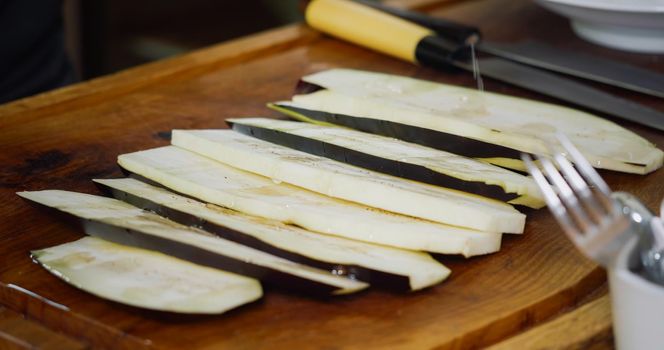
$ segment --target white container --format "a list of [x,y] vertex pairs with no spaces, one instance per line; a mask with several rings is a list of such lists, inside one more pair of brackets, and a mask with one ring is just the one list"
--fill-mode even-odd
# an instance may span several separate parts
[[655,54],[664,53],[664,0],[535,0],[542,6],[554,12],[570,18],[572,28],[578,36],[591,42],[616,49]]
[[639,265],[639,257],[636,248],[638,237],[632,237],[621,250],[612,267],[608,270],[613,318],[613,326],[616,348],[624,350],[660,350],[664,349],[664,287],[657,285],[634,273],[630,270]]

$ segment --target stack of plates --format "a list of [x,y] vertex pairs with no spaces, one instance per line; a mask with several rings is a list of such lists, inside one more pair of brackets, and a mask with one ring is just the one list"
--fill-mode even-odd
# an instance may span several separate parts
[[576,34],[589,41],[612,48],[645,53],[664,53],[664,0],[535,0],[541,5],[550,10],[570,18],[572,27]]

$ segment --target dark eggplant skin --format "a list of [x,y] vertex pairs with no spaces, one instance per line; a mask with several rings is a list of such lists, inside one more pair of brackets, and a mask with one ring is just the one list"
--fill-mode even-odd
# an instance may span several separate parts
[[268,287],[305,296],[320,297],[330,296],[339,289],[329,284],[321,283],[258,265],[242,260],[218,254],[201,248],[155,236],[138,231],[117,226],[93,220],[80,218],[76,216],[42,204],[30,202],[34,205],[56,217],[63,218],[71,225],[82,227],[86,234],[114,243],[158,252],[200,265],[218,269],[258,279]]
[[320,90],[324,90],[325,88],[321,86],[307,82],[303,80],[299,80],[296,85],[294,93],[297,94],[309,94]]
[[[347,127],[361,131],[379,135],[391,137],[406,141],[473,158],[504,158],[520,160],[521,151],[507,147],[465,137],[434,130],[390,121],[332,113],[306,109],[276,103],[268,106],[278,111],[283,110],[314,120]],[[300,81],[295,90],[295,94],[306,94],[325,89],[317,85]]]
[[312,93],[318,91],[327,89],[317,84],[316,84],[308,82],[304,80],[300,79],[296,84],[296,85],[293,92],[294,95],[304,95]]
[[[376,287],[399,292],[406,292],[410,290],[410,285],[408,276],[392,274],[355,265],[332,263],[311,258],[307,256],[280,248],[250,235],[220,225],[181,211],[161,205],[152,201],[100,183],[95,183],[101,191],[119,200],[169,219],[183,225],[194,227],[228,240],[292,261],[305,265],[328,271],[336,275],[366,282]],[[143,181],[139,176],[138,180]],[[164,187],[158,184],[159,187]]]
[[467,181],[440,173],[420,165],[388,159],[317,140],[276,130],[243,124],[239,121],[234,123],[226,121],[234,131],[269,142],[315,155],[385,174],[461,191],[475,194],[501,201],[508,202],[520,196],[515,193],[507,193],[501,186],[488,184],[478,181]]
[[286,273],[222,255],[200,248],[186,244],[147,234],[138,231],[115,226],[96,221],[83,219],[81,224],[87,234],[112,242],[159,252],[197,264],[255,278],[274,287],[292,292],[323,296],[333,294],[336,289],[335,287],[292,275]]

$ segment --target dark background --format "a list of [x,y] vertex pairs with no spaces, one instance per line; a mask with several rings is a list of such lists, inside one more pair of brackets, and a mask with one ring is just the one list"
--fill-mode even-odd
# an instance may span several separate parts
[[301,8],[304,2],[297,0],[246,0],[242,1],[220,0],[142,0],[138,1],[124,0],[64,0],[64,14],[68,51],[76,68],[79,78],[83,80],[115,72],[136,65],[168,57],[238,37],[302,20]]

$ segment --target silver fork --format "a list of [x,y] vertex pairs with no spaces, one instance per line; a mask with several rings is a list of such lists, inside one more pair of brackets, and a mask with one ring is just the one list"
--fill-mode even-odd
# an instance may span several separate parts
[[575,147],[568,138],[558,133],[557,138],[560,144],[575,166],[560,152],[551,151],[551,157],[539,157],[539,167],[530,155],[522,154],[522,159],[541,191],[550,210],[569,238],[585,255],[608,268],[624,243],[634,234],[647,234],[650,230],[651,213],[639,200],[627,193],[621,192],[613,193],[609,187]]

